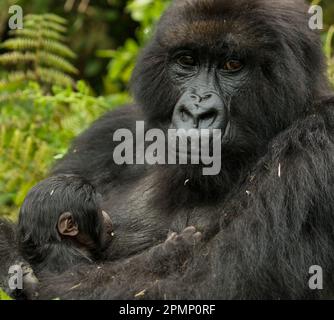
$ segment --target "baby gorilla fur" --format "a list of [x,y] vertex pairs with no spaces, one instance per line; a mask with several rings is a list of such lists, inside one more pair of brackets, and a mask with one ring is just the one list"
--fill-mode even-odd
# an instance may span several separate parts
[[[20,210],[18,228],[18,246],[21,256],[21,262],[17,263],[24,269],[24,286],[29,290],[24,290],[28,297],[38,298],[37,280],[35,274],[41,278],[68,271],[73,267],[79,265],[83,268],[88,265],[108,260],[104,249],[108,248],[114,234],[112,230],[109,216],[105,217],[100,204],[100,196],[86,180],[74,175],[57,175],[44,180],[34,187],[27,196]],[[201,240],[201,234],[193,227],[188,227],[180,234],[171,231],[164,243],[153,248],[148,256],[138,258],[139,262],[144,259],[149,266],[152,273],[163,274],[174,271],[184,263],[186,257],[190,257],[192,247]],[[8,243],[12,240],[10,234],[16,232],[15,227],[3,221],[1,229],[4,233],[4,239],[0,239],[0,244]],[[25,297],[18,290],[10,294],[17,298]]]

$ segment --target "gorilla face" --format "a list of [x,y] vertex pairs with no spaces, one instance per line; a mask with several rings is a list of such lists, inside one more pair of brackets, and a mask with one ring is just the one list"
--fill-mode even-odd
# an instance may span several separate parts
[[175,85],[181,92],[181,96],[174,108],[172,119],[172,128],[179,129],[221,129],[228,136],[228,127],[230,116],[230,99],[238,92],[246,78],[247,73],[243,67],[243,62],[236,56],[229,57],[226,53],[219,59],[213,58],[207,51],[203,54],[198,50],[176,50],[176,52],[172,53],[168,68],[170,77]]
[[311,108],[308,104],[323,89],[316,86],[323,75],[317,70],[323,70],[323,64],[321,46],[317,34],[308,28],[307,7],[303,1],[284,0],[280,1],[248,0],[202,0],[182,1],[175,2],[162,18],[152,41],[147,47],[139,60],[133,76],[132,86],[135,97],[151,125],[164,128],[191,129],[221,129],[223,133],[223,151],[225,155],[231,152],[245,157],[261,153],[270,140]]

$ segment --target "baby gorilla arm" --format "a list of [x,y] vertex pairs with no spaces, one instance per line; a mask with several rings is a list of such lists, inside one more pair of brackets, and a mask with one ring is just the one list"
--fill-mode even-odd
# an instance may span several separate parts
[[[63,274],[59,275],[52,275],[48,274],[41,277],[41,283],[39,295],[40,299],[51,299],[55,298],[66,299],[134,299],[145,298],[145,292],[160,279],[172,273],[176,273],[184,268],[191,259],[195,248],[202,238],[202,234],[193,227],[189,227],[179,234],[171,233],[165,242],[152,248],[148,251],[128,259],[107,263],[101,266],[92,266],[84,265],[78,266]],[[110,287],[110,291],[105,289]]]

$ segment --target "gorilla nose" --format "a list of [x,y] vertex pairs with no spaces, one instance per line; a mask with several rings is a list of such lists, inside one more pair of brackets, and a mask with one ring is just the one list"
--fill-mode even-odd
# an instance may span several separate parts
[[217,94],[208,92],[200,95],[194,94],[192,93],[183,95],[175,107],[173,117],[173,124],[176,129],[224,129],[224,120],[226,117],[223,103]]

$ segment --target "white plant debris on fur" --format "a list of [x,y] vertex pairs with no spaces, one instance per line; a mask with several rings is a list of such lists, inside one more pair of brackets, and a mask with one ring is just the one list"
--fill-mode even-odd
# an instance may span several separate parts
[[144,290],[143,290],[140,292],[134,295],[136,296],[133,297],[137,298],[140,298],[145,296],[146,290],[145,288]]
[[81,286],[81,283],[80,283],[76,285],[71,288],[70,287],[70,291],[74,290]]

